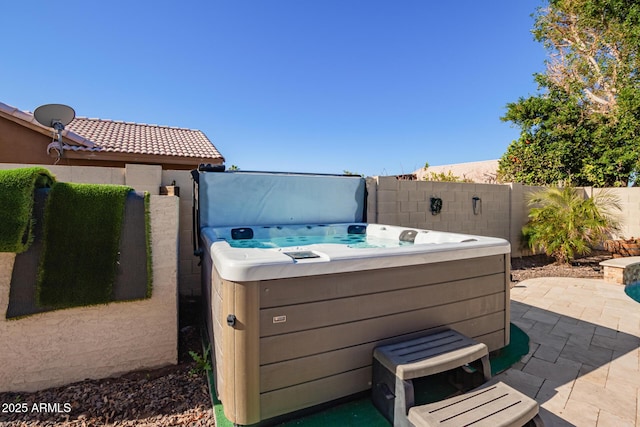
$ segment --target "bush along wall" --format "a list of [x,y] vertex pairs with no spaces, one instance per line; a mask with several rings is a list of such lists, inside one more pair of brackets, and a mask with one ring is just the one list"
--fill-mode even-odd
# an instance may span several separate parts
[[142,299],[151,297],[152,282],[149,219],[149,197],[124,186],[87,184],[55,183],[47,193],[37,192],[35,206],[44,208],[34,209],[35,236],[33,247],[16,257],[12,279],[7,318],[14,318],[51,310],[121,301]]

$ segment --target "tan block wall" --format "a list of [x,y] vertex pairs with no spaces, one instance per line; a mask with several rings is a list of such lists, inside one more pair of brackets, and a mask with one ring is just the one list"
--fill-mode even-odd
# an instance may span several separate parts
[[[393,177],[377,177],[377,197],[375,202],[369,199],[369,203],[375,203],[377,207],[377,222],[418,228],[498,237],[510,239],[510,186],[484,184],[397,180]],[[439,197],[444,202],[440,214],[434,215],[430,212],[430,197]],[[473,197],[480,197],[478,213],[473,212]]]
[[[620,200],[621,210],[619,217],[621,224],[621,230],[615,237],[623,238],[640,237],[640,188],[636,187],[632,187],[630,188],[609,188],[605,190],[610,192],[619,197]],[[594,196],[595,195],[604,190],[595,188],[592,189]]]
[[[521,230],[528,220],[529,207],[527,201],[531,194],[544,188],[513,183],[505,185],[493,184],[455,183],[424,181],[408,181],[398,180],[394,177],[375,177],[368,180],[368,207],[376,212],[369,216],[369,222],[374,222],[444,231],[465,233],[506,238],[512,245],[512,256],[525,256],[533,253],[521,246]],[[600,189],[588,187],[582,189],[585,197],[591,197],[602,191],[610,191],[620,198],[621,210],[619,216],[622,227],[618,237],[640,237],[640,188],[618,188]],[[440,197],[443,201],[443,207],[440,214],[432,215],[429,209],[429,201],[431,197]],[[471,198],[475,196],[480,197],[482,201],[481,212],[477,215],[473,215]]]
[[533,186],[527,186],[517,183],[509,184],[511,191],[510,238],[509,240],[512,246],[512,256],[524,256],[533,254],[534,252],[522,247],[522,228],[528,221],[529,206],[528,205],[528,198],[534,193],[543,189],[545,187]]
[[178,197],[151,196],[151,222],[154,288],[152,297],[147,300],[77,308],[43,313],[16,320],[8,320],[4,318],[8,305],[8,298],[14,254],[0,253],[0,340],[3,346],[0,356],[0,391],[28,392],[75,382],[90,378],[104,378],[135,370],[153,368],[177,363],[178,334],[177,285],[177,254],[176,239],[178,227]]
[[367,201],[366,218],[366,222],[377,223],[377,178],[371,177],[367,177],[366,180]]

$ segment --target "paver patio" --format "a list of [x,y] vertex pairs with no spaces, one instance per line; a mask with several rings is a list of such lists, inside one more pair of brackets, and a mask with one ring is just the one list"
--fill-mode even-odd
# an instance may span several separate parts
[[511,289],[511,321],[530,336],[530,352],[521,361],[499,376],[501,380],[539,401],[541,415],[547,426],[640,426],[640,304],[624,294],[624,286],[608,284],[601,280],[569,278],[536,278],[521,282]]

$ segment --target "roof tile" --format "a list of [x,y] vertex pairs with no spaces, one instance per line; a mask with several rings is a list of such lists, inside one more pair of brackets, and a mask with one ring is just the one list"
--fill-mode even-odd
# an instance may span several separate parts
[[[96,148],[102,151],[143,154],[155,154],[184,157],[222,159],[221,155],[204,133],[198,130],[109,120],[84,118],[79,117],[73,120],[66,128],[94,142]],[[80,146],[74,151],[88,151]]]
[[[201,159],[224,159],[220,153],[204,133],[198,130],[146,124],[91,118],[76,117],[63,131],[64,145],[65,150],[92,152],[110,152],[140,154],[151,154],[182,157],[189,157]],[[26,112],[0,102],[0,113],[15,120],[27,122],[45,131],[52,130],[37,123],[32,113]]]

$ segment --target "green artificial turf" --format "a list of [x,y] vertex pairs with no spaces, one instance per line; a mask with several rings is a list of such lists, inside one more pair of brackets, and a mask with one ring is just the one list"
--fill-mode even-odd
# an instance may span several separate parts
[[50,187],[55,180],[48,170],[41,167],[31,167],[18,169],[0,170],[0,252],[10,252],[21,253],[26,251],[33,240],[32,229],[33,222],[32,213],[35,189]]
[[509,345],[491,354],[490,356],[492,375],[496,375],[504,371],[520,360],[524,356],[529,352],[529,338],[527,334],[518,327],[512,323],[510,323],[510,341]]
[[56,183],[51,190],[45,211],[43,250],[38,273],[36,297],[36,301],[39,306],[55,308],[64,308],[109,303],[112,299],[112,289],[116,275],[119,252],[119,247],[126,197],[133,188],[122,186],[90,184]]

